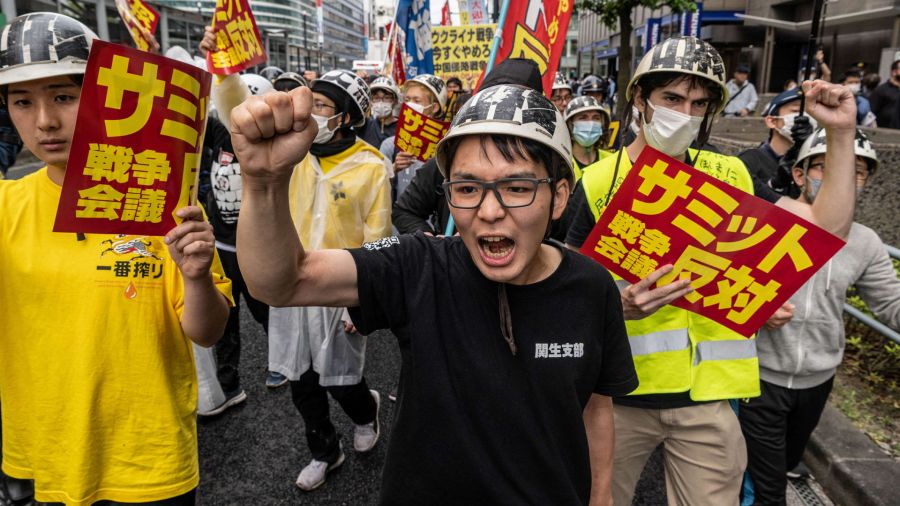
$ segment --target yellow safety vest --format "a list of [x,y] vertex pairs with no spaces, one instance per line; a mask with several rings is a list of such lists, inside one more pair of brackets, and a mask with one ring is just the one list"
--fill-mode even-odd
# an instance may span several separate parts
[[[748,339],[705,317],[667,304],[649,317],[639,320],[626,320],[626,327],[640,386],[629,395],[676,393],[689,391],[692,400],[701,401],[756,397],[760,395],[759,370],[755,338]],[[609,156],[583,169],[582,182],[587,201],[595,219],[599,218],[608,203],[607,198],[614,194],[633,166],[626,151],[621,155]],[[747,193],[753,194],[753,181],[742,161],[735,157],[691,149],[690,154],[696,168]],[[616,278],[620,288],[629,285],[626,281]],[[615,185],[610,190],[615,172]],[[620,166],[615,170],[617,159]]]
[[573,170],[575,178],[574,181],[577,182],[582,176],[584,169],[597,163],[601,160],[608,157],[614,153],[613,151],[609,151],[604,149],[598,149],[597,152],[598,156],[597,161],[590,165],[582,166],[578,161],[573,154]]

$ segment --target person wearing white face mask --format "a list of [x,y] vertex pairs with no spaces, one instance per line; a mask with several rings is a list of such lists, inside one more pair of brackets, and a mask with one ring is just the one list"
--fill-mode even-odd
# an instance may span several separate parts
[[589,96],[582,96],[574,99],[567,105],[564,111],[564,118],[572,136],[573,170],[576,181],[580,179],[584,169],[590,165],[612,154],[606,147],[608,142],[608,128],[610,121],[610,114],[608,109],[594,98]]
[[[737,504],[746,460],[746,449],[737,418],[727,400],[760,396],[755,342],[716,323],[669,304],[692,290],[688,278],[657,287],[656,282],[674,268],[666,264],[633,285],[620,280],[620,295],[639,385],[631,395],[613,398],[615,423],[613,504],[630,504],[643,466],[656,447],[663,443],[669,504]],[[688,148],[694,142],[703,147],[711,132],[712,121],[728,100],[723,59],[710,44],[694,37],[672,37],[653,47],[642,59],[627,87],[624,124],[629,124],[632,104],[640,114],[640,130],[634,142],[586,170],[570,202],[575,214],[565,242],[572,248],[580,248],[643,149],[649,145],[745,192],[767,200],[844,238],[851,225],[855,198],[853,152],[855,113],[853,95],[845,88],[820,81],[804,83],[807,111],[828,129],[829,169],[819,194],[828,196],[811,205],[780,196],[753,178],[739,158]],[[790,318],[789,307],[782,314],[780,318]]]
[[399,89],[391,78],[387,76],[377,77],[369,86],[371,103],[371,117],[367,120],[365,126],[359,130],[359,137],[374,147],[379,148],[386,139],[394,136],[398,122],[397,118],[400,108],[399,101],[400,93]]
[[865,127],[877,127],[875,114],[872,112],[869,100],[861,94],[862,72],[857,69],[852,69],[842,76],[841,84],[849,88],[854,94],[856,98],[857,112],[857,125]]
[[[294,169],[289,188],[291,214],[299,237],[309,249],[352,248],[390,235],[390,162],[373,147],[357,138],[352,128],[363,126],[370,107],[368,85],[350,71],[334,70],[311,82],[312,100],[311,116],[319,128],[308,154]],[[327,390],[355,424],[353,447],[359,453],[371,451],[379,437],[378,409],[381,396],[367,387],[363,374],[366,338],[357,333],[343,308],[293,307],[271,309],[269,358],[270,370],[283,374],[290,380],[292,400],[303,418],[312,460],[299,474],[295,483],[303,490],[310,491],[322,485],[328,472],[341,465],[345,458],[339,436],[330,420]]]
[[[768,139],[755,148],[743,151],[737,156],[742,160],[753,177],[764,183],[769,183],[778,173],[779,164],[791,148],[795,147],[791,158],[796,159],[796,153],[802,143],[811,133],[816,125],[814,120],[807,115],[798,116],[800,109],[800,88],[795,88],[776,95],[766,107],[763,113],[764,122],[769,131]],[[793,160],[787,160],[787,170],[793,165]],[[795,190],[786,192],[794,196]]]

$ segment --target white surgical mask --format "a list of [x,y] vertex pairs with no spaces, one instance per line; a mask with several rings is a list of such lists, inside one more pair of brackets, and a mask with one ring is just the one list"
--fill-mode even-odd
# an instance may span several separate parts
[[393,112],[393,104],[386,102],[377,102],[372,105],[372,111],[373,117],[378,118],[385,118],[391,116]]
[[339,116],[339,114],[329,117],[312,114],[311,117],[315,120],[318,127],[318,132],[312,144],[324,144],[329,142],[333,138],[335,131],[329,128],[328,125],[329,121],[333,118]]
[[849,88],[852,93],[857,94],[860,92],[861,87],[860,83],[853,83],[855,84],[850,84],[846,86]]
[[666,108],[657,108],[647,100],[647,105],[653,112],[652,120],[644,122],[644,136],[648,145],[670,156],[679,156],[686,152],[691,143],[697,138],[704,116],[696,117]]
[[[782,127],[779,129],[779,133],[785,138],[792,141],[791,130],[799,113],[792,113],[782,116],[775,117],[782,119],[784,123]],[[814,131],[817,127],[817,123],[815,119],[807,115],[811,126]]]
[[419,113],[420,114],[426,114],[425,111],[427,106],[420,104],[412,102],[406,102],[407,107]]

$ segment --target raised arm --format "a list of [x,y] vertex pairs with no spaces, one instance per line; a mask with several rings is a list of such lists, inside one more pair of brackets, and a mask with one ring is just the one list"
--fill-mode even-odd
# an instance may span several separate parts
[[318,130],[310,116],[312,97],[309,88],[301,87],[288,93],[280,92],[250,97],[232,111],[231,120],[232,143],[237,157],[241,162],[243,188],[241,214],[238,224],[237,250],[243,276],[252,295],[271,306],[320,306],[353,307],[358,305],[357,276],[355,264],[349,252],[342,250],[304,251],[291,218],[288,192],[293,167],[305,157]]
[[778,200],[778,205],[810,221],[842,238],[847,238],[853,219],[856,196],[856,182],[854,149],[856,122],[856,107],[854,95],[848,88],[820,81],[803,82],[803,90],[806,97],[806,111],[822,126],[826,129],[828,148],[826,154],[826,169],[818,195],[811,206],[795,200],[784,197]]

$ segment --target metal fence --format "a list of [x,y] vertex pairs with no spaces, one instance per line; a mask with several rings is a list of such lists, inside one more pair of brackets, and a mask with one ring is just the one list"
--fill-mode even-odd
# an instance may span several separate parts
[[[900,345],[900,334],[882,323],[849,304],[844,303],[844,312],[845,312],[882,335]],[[885,245],[889,255],[893,259],[900,259],[900,249],[894,247],[889,245]]]

